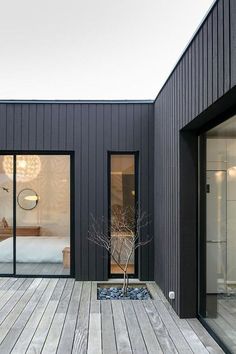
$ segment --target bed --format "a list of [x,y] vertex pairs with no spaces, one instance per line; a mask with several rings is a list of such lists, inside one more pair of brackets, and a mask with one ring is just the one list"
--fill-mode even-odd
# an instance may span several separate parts
[[[68,237],[41,236],[40,237],[34,236],[29,236],[25,237],[17,236],[16,241],[16,262],[29,263],[63,263],[63,256],[62,252],[64,248],[70,246],[70,238]],[[2,263],[13,262],[13,239],[12,237],[0,242],[0,262]]]

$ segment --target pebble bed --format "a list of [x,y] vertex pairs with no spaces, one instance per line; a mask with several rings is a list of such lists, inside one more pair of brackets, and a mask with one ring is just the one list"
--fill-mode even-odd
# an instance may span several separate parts
[[97,296],[98,300],[146,300],[151,299],[151,295],[146,287],[138,287],[140,288],[134,287],[128,287],[127,294],[127,296],[123,296],[122,288],[120,287],[112,287],[108,288],[104,287],[98,287],[97,290]]

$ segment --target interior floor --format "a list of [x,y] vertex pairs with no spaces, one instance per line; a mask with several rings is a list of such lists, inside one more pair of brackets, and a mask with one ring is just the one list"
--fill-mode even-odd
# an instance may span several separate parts
[[[64,268],[62,263],[18,263],[17,261],[16,266],[16,275],[66,275],[70,275],[70,269],[68,268]],[[12,274],[13,270],[13,265],[9,263],[0,263],[0,274]]]

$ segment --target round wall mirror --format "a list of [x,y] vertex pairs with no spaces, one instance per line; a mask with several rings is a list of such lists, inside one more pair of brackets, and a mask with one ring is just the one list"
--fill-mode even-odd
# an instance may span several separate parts
[[31,189],[24,189],[20,191],[17,197],[17,200],[18,204],[22,209],[26,210],[30,210],[34,209],[37,205],[38,203],[39,197],[35,191]]

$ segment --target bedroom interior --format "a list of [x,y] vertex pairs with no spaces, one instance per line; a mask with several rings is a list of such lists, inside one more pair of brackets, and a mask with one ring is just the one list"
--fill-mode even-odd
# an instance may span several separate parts
[[[0,274],[49,275],[70,275],[70,155],[36,155],[1,155],[0,158],[0,219],[1,223],[0,230]],[[15,236],[12,234],[15,226]]]

